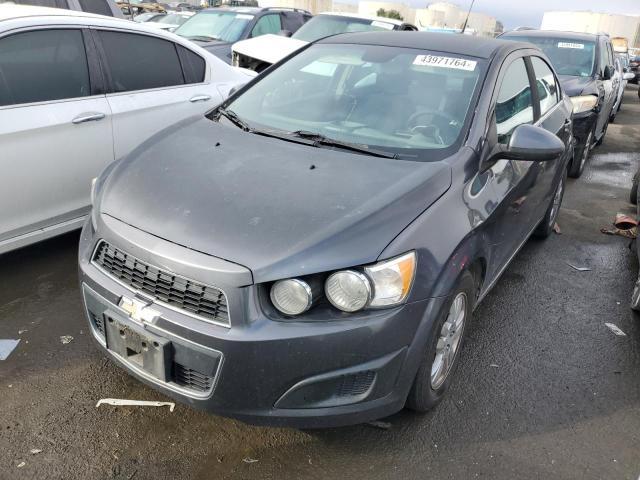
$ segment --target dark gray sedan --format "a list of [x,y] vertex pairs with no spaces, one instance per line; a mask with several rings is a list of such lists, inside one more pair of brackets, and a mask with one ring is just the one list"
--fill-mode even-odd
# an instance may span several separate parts
[[[206,117],[193,117],[158,135],[100,175],[93,188],[93,214],[82,233],[79,255],[82,291],[92,333],[107,355],[141,381],[178,400],[209,411],[254,423],[314,427],[353,424],[385,416],[405,407],[424,412],[437,404],[451,383],[472,313],[531,234],[547,237],[553,229],[563,194],[571,148],[571,106],[543,52],[527,44],[442,34],[385,32],[338,35],[312,44],[266,71]],[[543,99],[537,85],[542,78],[547,88]]]

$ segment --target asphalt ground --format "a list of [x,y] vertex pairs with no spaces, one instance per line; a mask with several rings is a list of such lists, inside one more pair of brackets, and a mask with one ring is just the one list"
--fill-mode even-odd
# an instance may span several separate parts
[[[167,399],[136,381],[102,356],[91,339],[81,309],[76,262],[78,233],[73,233],[0,257],[0,337],[22,340],[6,361],[0,361],[0,479],[166,479],[483,478],[637,479],[640,473],[640,318],[629,309],[629,300],[638,271],[636,255],[628,239],[600,234],[600,228],[610,226],[616,212],[634,213],[627,200],[632,176],[640,160],[640,107],[636,87],[629,87],[623,108],[601,147],[597,148],[581,179],[569,181],[558,223],[562,233],[543,241],[529,240],[475,314],[461,358],[461,364],[447,397],[438,408],[424,416],[404,411],[386,419],[388,429],[368,425],[313,431],[254,427],[178,405],[172,414],[167,408],[94,406],[99,399],[107,397],[147,400]],[[606,321],[617,325],[627,336],[617,336],[605,326]],[[62,343],[61,336],[74,337],[69,343]],[[570,264],[592,270],[577,271]]]

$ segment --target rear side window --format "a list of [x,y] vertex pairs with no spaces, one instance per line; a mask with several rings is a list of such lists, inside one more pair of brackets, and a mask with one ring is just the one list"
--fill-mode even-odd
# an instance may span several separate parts
[[523,59],[518,59],[508,67],[500,88],[496,108],[496,118],[498,139],[501,144],[507,144],[515,128],[523,124],[532,124],[534,120],[534,114],[531,88],[525,64]]
[[69,7],[67,0],[12,0],[14,4],[25,5],[29,5],[45,7],[59,8],[68,9]]
[[532,64],[535,72],[536,82],[540,104],[540,110],[542,116],[554,107],[559,102],[559,93],[557,83],[554,75],[550,67],[539,57],[531,57]]
[[202,83],[205,79],[205,67],[206,65],[205,60],[195,53],[188,49],[180,45],[177,45],[178,50],[182,61],[185,79],[186,83]]
[[269,14],[265,15],[258,20],[252,31],[252,36],[255,37],[267,34],[276,34],[282,30],[281,22],[279,14]]
[[40,30],[16,34],[0,39],[0,106],[65,99],[90,96],[89,72],[82,33],[78,30],[54,29],[56,30]]
[[113,16],[113,13],[107,0],[79,0],[80,6],[83,11],[86,12],[108,16]]
[[98,31],[101,40],[114,92],[123,92],[182,85],[185,81],[175,44],[169,41],[145,35],[106,31]]

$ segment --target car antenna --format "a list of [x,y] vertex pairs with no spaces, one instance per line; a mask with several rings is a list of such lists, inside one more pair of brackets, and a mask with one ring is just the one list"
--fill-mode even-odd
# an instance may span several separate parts
[[467,27],[468,22],[475,0],[472,0],[470,6],[464,23],[461,32],[461,34],[464,34]]

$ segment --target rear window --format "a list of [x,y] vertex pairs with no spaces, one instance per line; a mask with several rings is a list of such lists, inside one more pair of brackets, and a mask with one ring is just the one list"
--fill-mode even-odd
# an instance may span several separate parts
[[82,34],[80,30],[56,30],[41,30],[19,33],[0,39],[0,106],[83,97],[90,95],[89,73]]

